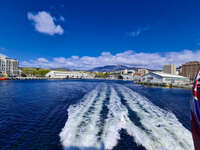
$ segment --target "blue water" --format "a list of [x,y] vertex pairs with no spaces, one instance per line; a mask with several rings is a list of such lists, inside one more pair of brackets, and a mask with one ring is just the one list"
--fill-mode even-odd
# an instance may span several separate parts
[[179,150],[193,150],[190,128],[189,101],[191,94],[191,90],[147,87],[135,85],[131,82],[117,81],[91,80],[29,80],[25,81],[0,81],[0,150],[55,150],[70,149],[81,150],[104,149],[127,150],[153,150],[157,149],[170,150],[174,149]]

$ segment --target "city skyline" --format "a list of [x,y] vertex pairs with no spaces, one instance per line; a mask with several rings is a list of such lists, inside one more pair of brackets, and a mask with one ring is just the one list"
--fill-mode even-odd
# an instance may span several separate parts
[[91,69],[95,67],[110,65],[122,65],[137,66],[155,69],[159,69],[165,64],[175,64],[178,66],[186,62],[200,60],[196,57],[200,54],[200,45],[199,16],[198,1],[194,0],[189,2],[187,1],[169,1],[163,2],[156,0],[150,1],[131,1],[129,0],[121,2],[109,1],[84,1],[72,2],[59,0],[57,1],[41,1],[43,2],[29,0],[29,1],[22,0],[19,2],[8,0],[1,3],[1,8],[0,19],[3,20],[0,26],[0,54],[20,60],[20,66],[26,66],[50,68],[55,67],[61,68],[84,69]]

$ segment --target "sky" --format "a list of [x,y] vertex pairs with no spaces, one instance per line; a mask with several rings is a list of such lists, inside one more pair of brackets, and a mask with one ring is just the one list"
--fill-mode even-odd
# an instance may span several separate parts
[[137,66],[155,69],[159,69],[165,64],[173,63],[178,66],[186,62],[191,61],[200,60],[198,57],[200,53],[200,0],[105,0],[39,0],[5,0],[0,2],[0,55],[5,55],[8,57],[19,59],[20,66],[34,67],[51,68],[88,69],[96,67],[108,65],[120,65]]

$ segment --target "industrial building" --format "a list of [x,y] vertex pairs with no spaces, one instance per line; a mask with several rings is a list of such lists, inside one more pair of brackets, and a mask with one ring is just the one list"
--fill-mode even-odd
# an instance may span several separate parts
[[186,77],[185,77],[178,75],[167,74],[162,72],[152,72],[148,74],[143,76],[141,79],[142,82],[151,83],[161,83],[159,84],[165,83],[177,85],[184,85],[189,83],[189,79]]
[[0,56],[0,73],[8,76],[9,77],[14,77],[19,76],[19,64],[18,60],[14,59],[8,58],[5,56]]
[[85,72],[75,71],[50,71],[50,72],[45,75],[45,76],[49,78],[64,79],[69,79],[67,78],[76,79],[88,79],[95,78],[90,74]]

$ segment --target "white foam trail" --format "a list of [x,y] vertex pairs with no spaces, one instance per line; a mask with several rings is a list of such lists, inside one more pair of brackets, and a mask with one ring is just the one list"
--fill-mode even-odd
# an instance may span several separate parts
[[[61,141],[63,145],[66,150],[75,147],[81,150],[88,149],[111,149],[118,144],[117,143],[120,138],[119,130],[125,129],[129,135],[133,136],[136,143],[143,146],[148,150],[193,150],[193,146],[191,134],[177,119],[174,114],[163,110],[151,103],[149,100],[128,88],[124,86],[116,84],[113,88],[111,84],[110,100],[108,107],[109,111],[104,127],[102,135],[100,139],[103,141],[99,141],[97,134],[101,129],[99,121],[100,121],[100,113],[103,107],[103,103],[106,98],[106,94],[107,88],[103,83],[95,89],[86,95],[80,103],[69,107],[68,112],[69,116],[65,126],[60,134]],[[115,88],[123,95],[127,104],[137,115],[140,119],[141,123],[146,130],[142,128],[135,125],[129,118],[128,110],[126,106],[122,104],[121,99],[115,89]],[[90,111],[89,111],[92,106],[94,108]],[[101,142],[105,145],[102,147]]]
[[[107,87],[105,86],[100,85],[103,91],[101,92],[99,97],[97,97],[99,92],[101,91],[99,87],[97,88],[87,95],[81,103],[74,106],[70,106],[68,110],[68,116],[69,116],[64,128],[63,128],[61,134],[60,132],[61,141],[65,149],[70,149],[70,147],[78,147],[79,149],[83,149],[88,147],[99,148],[100,148],[101,144],[97,142],[97,134],[99,130],[99,124],[100,114],[102,107],[104,99],[105,101]],[[91,112],[89,112],[89,109],[92,105],[93,108]],[[82,122],[84,123],[81,127],[80,124]],[[93,106],[94,100],[95,104]],[[84,114],[87,112],[86,116]],[[97,101],[95,101],[96,98]]]
[[116,97],[115,91],[114,91],[112,87],[111,91],[110,98],[109,106],[108,104],[109,111],[104,128],[103,135],[103,139],[105,146],[106,149],[111,149],[116,145],[119,138],[120,138],[119,131],[120,129],[124,128],[125,125],[124,124],[125,120],[127,120],[127,113],[128,113],[126,109],[122,106],[120,102],[119,97]]
[[144,141],[142,137],[147,136],[146,133],[136,126],[131,122],[128,116],[128,111],[126,107],[121,103],[121,99],[120,98],[117,94],[115,90],[112,88],[111,87],[110,102],[108,106],[109,110],[108,117],[106,120],[106,123],[104,129],[103,137],[103,141],[105,145],[105,149],[109,149],[109,150],[116,146],[118,141],[120,138],[119,130],[123,129],[127,130],[128,134],[129,134],[134,137],[134,138],[138,144],[143,145],[143,143],[150,143],[150,139],[146,139],[146,141]]
[[126,99],[127,103],[133,111],[137,113],[138,116],[141,120],[142,125],[148,130],[151,132],[148,135],[143,137],[143,141],[151,139],[150,143],[144,143],[141,145],[144,145],[146,149],[151,150],[193,150],[193,142],[191,134],[191,132],[184,127],[178,120],[173,113],[163,110],[153,104],[146,98],[142,96],[128,88],[124,86],[118,85],[117,88],[121,93],[124,97]]

